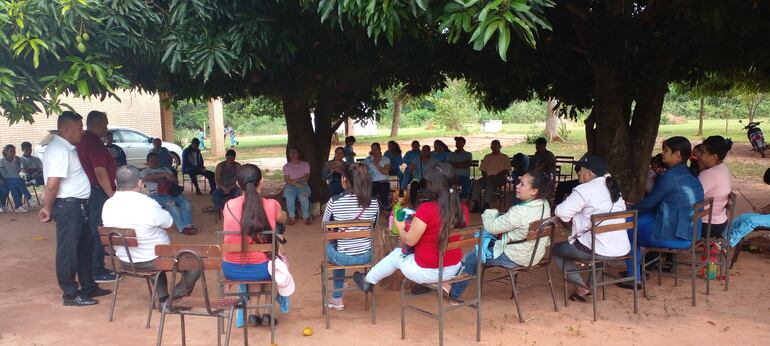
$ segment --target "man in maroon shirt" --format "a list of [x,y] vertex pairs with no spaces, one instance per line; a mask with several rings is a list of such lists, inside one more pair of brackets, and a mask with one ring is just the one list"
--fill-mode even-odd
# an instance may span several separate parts
[[112,156],[100,138],[107,136],[108,119],[106,113],[99,111],[92,111],[87,115],[86,124],[86,130],[76,148],[81,164],[91,184],[91,193],[88,203],[88,218],[94,240],[93,259],[93,270],[94,280],[98,283],[110,282],[116,279],[115,275],[106,270],[104,260],[105,255],[103,245],[100,240],[98,228],[102,223],[102,211],[105,201],[114,194],[115,188],[116,167]]

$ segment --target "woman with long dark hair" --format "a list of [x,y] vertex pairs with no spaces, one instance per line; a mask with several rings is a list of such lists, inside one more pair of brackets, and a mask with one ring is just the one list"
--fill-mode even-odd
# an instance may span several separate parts
[[[590,260],[592,256],[591,215],[622,211],[626,210],[625,202],[621,196],[620,187],[608,172],[608,165],[604,159],[595,155],[585,154],[576,164],[579,184],[575,187],[570,195],[560,204],[555,208],[555,215],[565,222],[572,221],[572,232],[567,241],[555,244],[553,250],[553,258],[559,268],[575,269],[574,260]],[[628,236],[625,230],[619,230],[596,235],[595,250],[597,259],[610,259],[628,254],[631,248]],[[575,292],[569,300],[587,302],[586,297],[590,291],[579,273],[570,273],[567,280],[575,285]],[[621,220],[608,220],[605,224],[621,223]],[[588,282],[592,280],[589,274]]]
[[391,140],[387,143],[388,149],[383,155],[389,159],[390,163],[390,169],[389,176],[398,176],[398,182],[400,183],[404,176],[404,174],[401,169],[401,166],[404,162],[402,155],[402,151],[399,145],[396,141]]
[[405,254],[401,248],[395,249],[374,266],[366,276],[358,271],[352,276],[360,289],[365,292],[370,291],[373,285],[398,270],[407,278],[417,283],[434,283],[438,281],[439,273],[439,256],[443,256],[443,278],[447,280],[457,276],[461,268],[462,249],[445,250],[452,229],[464,227],[470,222],[467,208],[460,199],[453,168],[449,163],[440,162],[427,167],[425,174],[427,189],[431,196],[430,200],[424,202],[418,207],[410,225],[402,221],[395,221],[402,243],[415,249],[413,253]]
[[[711,237],[722,238],[727,225],[728,219],[726,208],[732,188],[732,184],[730,170],[723,162],[727,154],[732,147],[732,141],[721,136],[709,136],[702,144],[702,149],[697,161],[700,169],[698,179],[703,187],[704,193],[704,198],[713,198],[713,202],[711,224]],[[703,227],[708,226],[704,223]]]
[[[333,221],[372,220],[376,226],[379,211],[378,199],[372,198],[371,184],[367,167],[358,163],[353,163],[343,170],[341,181],[344,192],[332,197],[327,204],[323,218],[324,222]],[[342,265],[357,265],[370,263],[372,259],[372,248],[368,238],[361,238],[357,239],[340,239],[329,243],[326,248],[328,260],[333,264]],[[342,291],[334,291],[327,301],[328,307],[335,310],[343,310]],[[340,289],[344,286],[345,269],[333,270],[333,284],[335,289]],[[351,227],[346,231],[357,231],[359,228]]]
[[375,142],[371,144],[371,155],[364,160],[364,164],[368,167],[371,180],[372,194],[377,196],[380,205],[384,210],[389,212],[391,209],[389,200],[390,196],[390,186],[388,173],[390,172],[391,164],[390,160],[386,157],[382,155],[380,144]]
[[329,196],[332,197],[342,193],[344,190],[341,184],[341,176],[346,168],[347,164],[344,160],[345,155],[343,147],[336,147],[333,158],[325,163],[322,170],[322,175],[326,181],[328,186]]
[[[253,252],[245,251],[249,244],[255,244],[268,243],[272,241],[269,235],[260,234],[265,231],[276,230],[276,223],[284,223],[286,219],[286,213],[282,211],[280,203],[275,200],[262,197],[263,182],[261,170],[253,164],[244,164],[237,173],[237,183],[243,192],[241,196],[229,200],[225,205],[223,213],[223,230],[228,231],[238,231],[237,235],[228,234],[224,235],[223,244],[241,244],[241,252],[223,252],[222,272],[228,280],[253,281],[270,280],[271,276],[268,270],[268,255],[262,252]],[[252,324],[261,317],[249,317]]]
[[[689,141],[685,137],[675,136],[665,140],[662,145],[662,154],[663,162],[670,167],[667,173],[660,177],[650,193],[644,199],[630,207],[639,211],[637,230],[638,234],[637,241],[637,262],[639,266],[637,273],[637,284],[641,283],[641,247],[661,247],[673,249],[688,249],[696,239],[692,239],[692,229],[693,205],[704,199],[704,192],[703,187],[699,180],[693,176],[686,164],[691,155],[692,147]],[[626,264],[629,275],[633,267],[633,259],[627,259]],[[633,285],[626,283],[622,283],[617,286],[630,289]],[[632,236],[629,230],[629,238]]]

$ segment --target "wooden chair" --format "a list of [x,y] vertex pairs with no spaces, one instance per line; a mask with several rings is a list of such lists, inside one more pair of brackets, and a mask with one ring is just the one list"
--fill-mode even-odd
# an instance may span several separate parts
[[[644,296],[647,297],[646,277],[648,265],[658,262],[658,285],[662,285],[661,276],[667,276],[674,277],[674,283],[677,287],[679,278],[687,279],[691,280],[692,305],[696,307],[696,282],[698,270],[706,267],[708,260],[701,260],[697,257],[699,245],[704,244],[706,249],[710,249],[711,240],[710,237],[713,202],[713,198],[708,198],[693,205],[693,214],[691,222],[692,228],[692,241],[690,247],[678,249],[654,247],[645,247],[642,251],[641,259],[645,259],[646,254],[652,252],[657,253],[661,255],[649,261],[643,260],[642,271],[642,276]],[[700,236],[699,227],[705,218],[707,225],[704,240],[699,242]],[[685,274],[678,274],[678,266],[681,264],[690,264],[690,272]],[[688,261],[679,264],[677,256],[680,254],[690,254]],[[673,265],[673,272],[671,273],[661,271],[663,264],[669,264]],[[674,262],[666,262],[663,255],[665,253],[673,254]],[[707,294],[709,293],[710,281],[705,277]]]
[[[513,268],[484,264],[482,268],[482,282],[484,282],[485,272],[490,269],[497,268],[501,268],[507,272],[507,274],[488,281],[490,282],[494,281],[501,282],[509,280],[512,287],[512,293],[511,297],[515,302],[520,324],[525,322],[520,306],[518,298],[519,291],[525,290],[542,286],[548,286],[551,294],[555,311],[558,312],[558,308],[553,287],[551,274],[548,267],[551,262],[551,257],[552,247],[554,243],[554,236],[557,232],[560,224],[555,217],[551,217],[530,223],[528,232],[526,238],[518,240],[509,241],[508,244],[515,244],[530,241],[535,241],[533,249],[537,249],[541,247],[545,247],[545,254],[539,262],[535,262],[536,251],[533,250],[528,265]],[[547,274],[547,280],[521,287],[517,287],[516,283],[517,275],[521,273],[532,272],[541,268]]]
[[156,269],[162,271],[172,271],[172,278],[170,282],[176,282],[177,272],[185,270],[197,270],[201,272],[200,281],[203,294],[202,298],[187,297],[176,300],[169,298],[161,307],[161,314],[157,342],[158,346],[162,345],[162,337],[164,329],[166,314],[180,314],[181,328],[181,344],[186,346],[185,333],[185,315],[217,317],[217,344],[221,345],[221,320],[227,320],[225,345],[229,345],[232,325],[232,319],[235,307],[241,307],[244,303],[241,298],[233,298],[211,299],[209,295],[205,271],[210,270],[220,271],[221,267],[221,252],[219,246],[215,245],[156,245],[155,250],[157,257],[155,261]]
[[478,168],[480,163],[479,160],[471,160],[471,164],[470,167],[472,170],[472,177],[474,181],[476,177],[476,168]]
[[575,160],[574,156],[556,156],[557,167],[570,167],[569,174],[562,168],[557,176],[557,181],[565,181],[574,179],[575,171]]
[[[636,210],[624,211],[591,215],[592,226],[591,231],[591,260],[575,260],[576,263],[584,265],[583,267],[572,271],[567,271],[565,265],[562,271],[565,282],[564,289],[564,294],[565,306],[568,306],[567,286],[568,278],[567,274],[590,272],[592,279],[588,288],[593,296],[593,319],[597,322],[597,305],[598,295],[597,288],[602,287],[602,300],[606,300],[605,287],[619,283],[627,282],[631,282],[633,286],[633,299],[634,313],[638,314],[638,306],[636,278],[638,269],[637,260],[637,220],[638,216]],[[631,245],[631,252],[627,255],[615,257],[602,257],[598,258],[595,250],[596,242],[596,236],[603,233],[629,230],[633,230]],[[629,259],[631,258],[634,266],[630,274],[624,278],[616,278],[609,280],[604,280],[605,270],[610,261]],[[602,224],[609,220],[623,220],[620,223]],[[601,274],[602,281],[597,282],[597,274]]]
[[[329,289],[329,281],[334,281],[330,276],[334,270],[363,270],[364,275],[372,268],[374,259],[368,263],[357,265],[339,265],[329,262],[328,255],[326,251],[327,245],[330,242],[342,239],[361,239],[365,238],[369,241],[372,254],[374,250],[373,232],[374,226],[373,222],[368,220],[352,220],[348,221],[338,221],[324,222],[322,226],[323,231],[322,244],[323,259],[321,263],[321,274],[322,292],[321,290],[322,313],[325,319],[326,329],[330,329],[329,312],[327,304],[327,294],[335,292],[340,292],[350,290],[358,290],[355,286],[350,287],[334,288]],[[364,295],[365,301],[364,308],[367,309],[369,295],[371,292],[371,316],[372,324],[376,324],[376,302],[375,298],[374,287],[372,287],[372,291]],[[346,271],[345,279],[351,279],[353,276],[348,276]]]
[[[200,188],[202,192],[206,192],[208,188],[208,182],[206,177],[200,174],[196,175],[196,179]],[[193,193],[195,192],[194,186],[187,173],[181,173],[180,169],[181,179],[181,185],[184,189],[185,183],[188,183],[190,187],[190,192]]]
[[[99,227],[100,239],[110,257],[111,266],[117,277],[114,283],[111,306],[108,316],[108,321],[112,323],[119,285],[123,277],[132,277],[144,279],[146,282],[150,300],[145,328],[149,328],[152,314],[157,296],[157,282],[159,275],[166,275],[157,270],[137,270],[128,247],[138,247],[138,242],[134,229],[106,227]],[[116,255],[116,248],[122,247],[128,259],[128,266],[122,265]]]
[[[477,268],[476,275],[460,274],[449,280],[444,280],[443,274],[443,270],[439,270],[439,275],[438,282],[431,284],[419,284],[433,290],[425,293],[414,295],[407,295],[407,283],[412,282],[406,278],[402,282],[400,293],[401,309],[401,339],[404,340],[406,336],[406,310],[411,309],[421,314],[438,320],[439,326],[439,345],[443,345],[444,323],[444,316],[446,312],[468,306],[476,311],[476,342],[480,341],[481,329],[480,311],[481,301],[481,261],[477,261]],[[477,258],[480,258],[482,249],[481,244],[481,225],[478,225],[452,231],[449,238],[446,248],[441,250],[439,257],[439,268],[444,268],[443,256],[446,251],[471,247],[475,247],[473,251],[476,251]],[[476,284],[476,297],[472,299],[464,301],[458,305],[445,307],[443,296],[443,292],[442,285],[471,280],[475,280]],[[417,306],[408,304],[408,302],[418,297],[435,292],[438,304],[437,312],[435,313],[425,310]],[[451,240],[458,237],[459,239]]]
[[[274,339],[275,335],[275,319],[276,315],[275,304],[275,299],[277,292],[275,281],[272,275],[270,280],[250,281],[229,280],[222,277],[219,281],[222,297],[243,297],[245,303],[241,306],[244,319],[244,325],[243,329],[244,337],[244,344],[248,345],[248,330],[247,313],[248,309],[257,309],[264,308],[269,310],[271,318],[270,324],[271,344],[275,343]],[[277,248],[276,237],[272,231],[263,231],[261,234],[270,236],[272,242],[261,244],[248,244],[246,248],[246,252],[261,252],[268,253],[271,264],[271,272],[275,274],[275,261],[277,257]],[[222,252],[242,252],[241,244],[226,244],[222,243],[220,246]],[[225,287],[239,287],[241,284],[246,286],[245,292],[233,292],[225,291]],[[266,302],[262,304],[250,304],[248,300],[252,297],[256,297],[258,303],[261,296],[266,297]],[[240,235],[241,233],[237,231],[222,231],[221,235]],[[269,285],[269,290],[264,290],[265,285]]]

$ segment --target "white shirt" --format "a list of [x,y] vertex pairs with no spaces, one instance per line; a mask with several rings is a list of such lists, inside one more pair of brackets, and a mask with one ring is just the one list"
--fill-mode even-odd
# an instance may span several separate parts
[[[565,222],[572,220],[572,233],[569,239],[571,245],[577,240],[587,248],[591,249],[591,215],[622,211],[626,210],[625,202],[622,197],[613,203],[604,177],[598,177],[588,182],[583,183],[574,188],[571,194],[560,204],[555,208],[555,215]],[[598,234],[596,238],[595,250],[598,255],[611,257],[627,255],[631,249],[627,231],[620,230]],[[617,224],[625,221],[618,219],[604,221],[601,225]]]
[[[128,247],[134,263],[147,262],[155,259],[155,245],[162,244],[170,244],[170,240],[164,228],[171,227],[173,220],[169,213],[165,210],[153,199],[141,193],[132,191],[118,191],[105,202],[102,213],[103,226],[108,227],[130,228],[135,230],[139,247]],[[122,245],[116,248],[116,256],[122,261],[128,263],[128,257]]]
[[379,164],[375,164],[373,156],[368,156],[364,162],[368,167],[371,179],[374,182],[383,181],[387,181],[389,178],[387,174],[382,174],[377,168],[376,170],[376,165],[384,168],[386,165],[390,164],[390,160],[386,157],[382,156]]
[[87,176],[82,167],[75,146],[70,143],[65,139],[55,134],[53,138],[46,147],[43,163],[44,182],[48,185],[48,177],[55,177],[62,178],[56,198],[73,198],[88,199],[90,195],[91,186]]
[[[468,162],[472,161],[472,153],[466,151],[458,152],[460,151],[449,152],[447,162],[452,163],[461,163]],[[454,168],[455,175],[458,176],[466,176],[466,177],[470,176],[470,167],[463,168]]]

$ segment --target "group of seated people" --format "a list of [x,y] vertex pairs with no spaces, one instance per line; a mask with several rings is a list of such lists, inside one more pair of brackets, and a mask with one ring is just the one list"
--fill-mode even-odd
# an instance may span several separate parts
[[[21,143],[22,156],[16,156],[16,147],[11,144],[6,145],[2,151],[2,158],[0,158],[0,213],[7,211],[24,212],[30,211],[24,205],[24,197],[31,206],[35,206],[38,203],[32,199],[27,186],[39,186],[44,185],[43,178],[43,166],[40,159],[32,155],[32,147],[31,143],[26,141]],[[13,205],[7,205],[9,193],[13,200]]]

